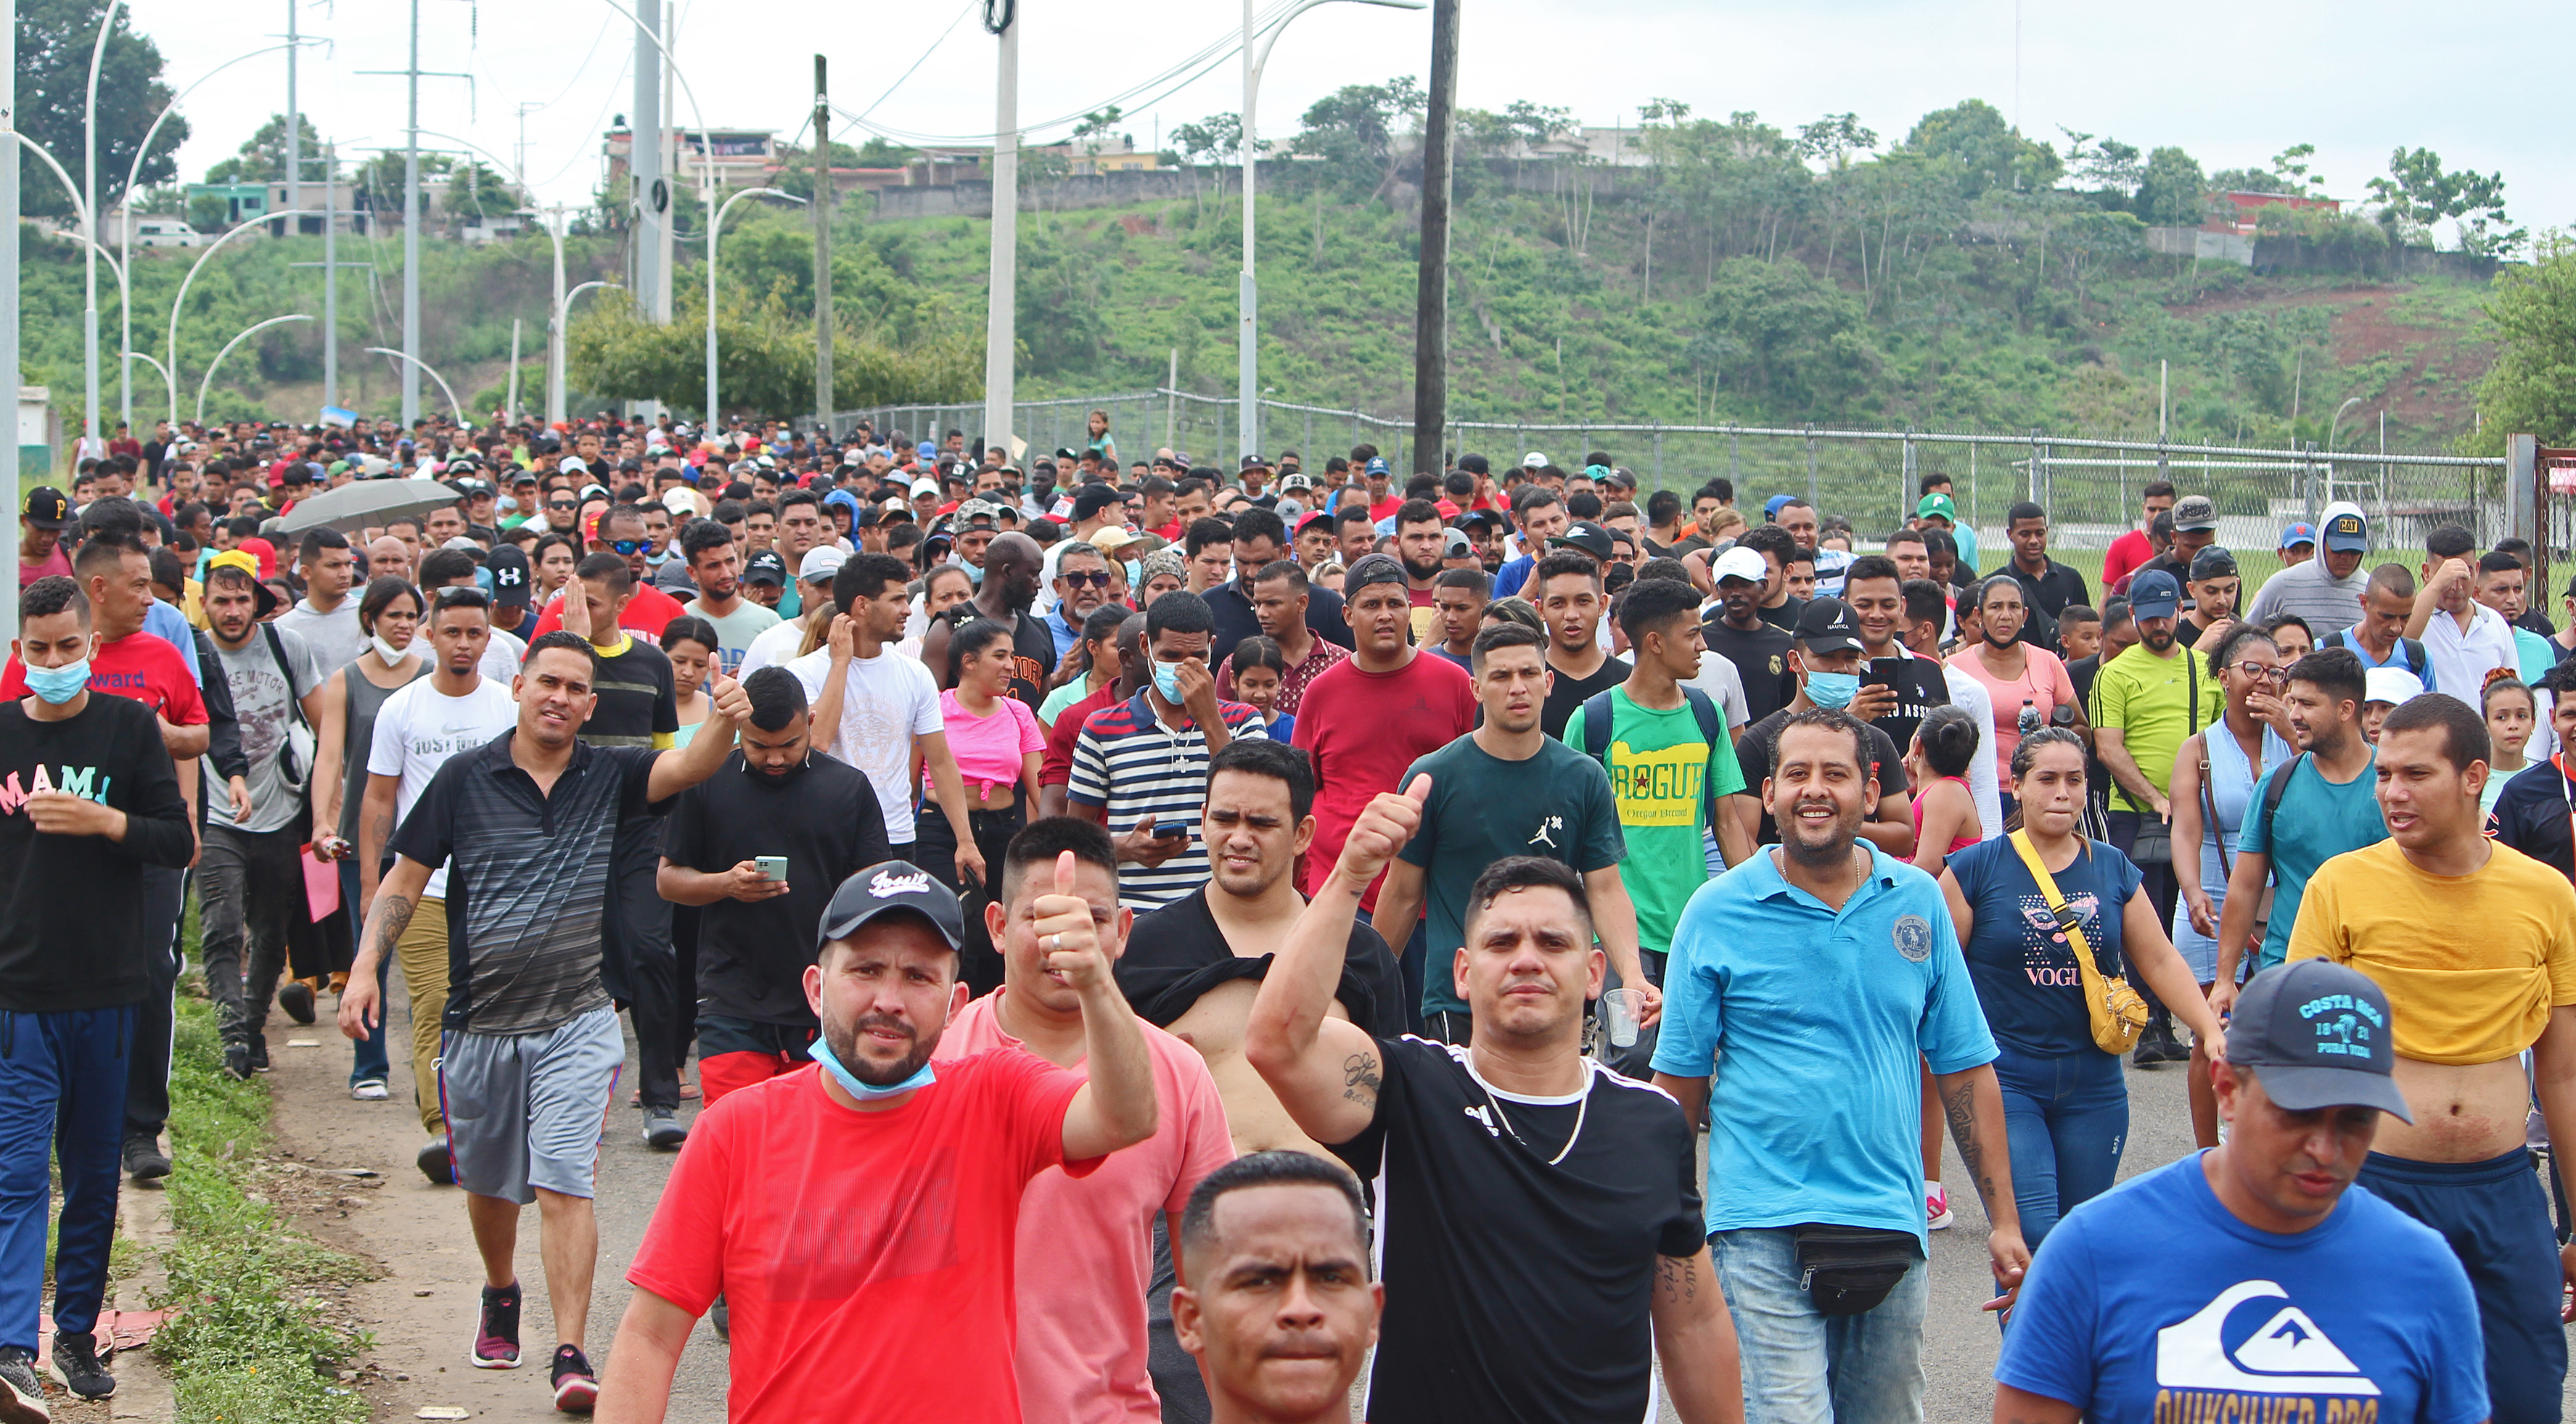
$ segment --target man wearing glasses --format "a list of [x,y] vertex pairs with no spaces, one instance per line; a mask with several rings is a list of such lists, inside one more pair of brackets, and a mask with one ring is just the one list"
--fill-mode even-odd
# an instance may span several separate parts
[[1082,627],[1089,614],[1108,603],[1110,579],[1106,557],[1093,544],[1077,541],[1064,546],[1055,557],[1056,572],[1053,581],[1056,605],[1042,621],[1053,640],[1059,666],[1081,645]]
[[[626,562],[632,584],[631,595],[615,615],[617,629],[637,634],[656,645],[667,623],[687,612],[683,605],[651,583],[648,555],[651,545],[645,530],[643,511],[635,505],[617,505],[601,516],[588,546],[589,555],[614,554]],[[560,596],[541,616],[529,638],[531,644],[540,637],[563,626],[563,606]]]

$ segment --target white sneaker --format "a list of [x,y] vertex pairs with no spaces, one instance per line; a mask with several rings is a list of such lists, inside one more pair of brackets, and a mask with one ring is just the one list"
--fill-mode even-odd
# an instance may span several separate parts
[[389,1088],[384,1082],[375,1080],[364,1080],[352,1086],[349,1093],[353,1099],[363,1101],[381,1101],[389,1098]]
[[1927,1225],[1929,1230],[1941,1230],[1949,1228],[1954,1222],[1954,1214],[1949,1205],[1945,1189],[1935,1185],[1926,1196]]

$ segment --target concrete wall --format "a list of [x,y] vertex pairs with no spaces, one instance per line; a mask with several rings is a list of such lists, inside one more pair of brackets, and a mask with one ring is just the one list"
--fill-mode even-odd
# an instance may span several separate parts
[[2255,259],[2255,240],[2236,234],[2181,227],[2149,227],[2147,231],[2147,244],[2150,250],[2159,254],[2205,261],[2224,261],[2252,267]]
[[[1022,186],[1018,197],[1021,211],[1056,211],[1186,199],[1195,190],[1209,192],[1214,175],[1194,176],[1183,170],[1153,170],[1070,176]],[[993,210],[992,185],[988,179],[972,179],[951,184],[907,187],[891,186],[876,190],[874,216],[879,219],[955,216],[990,217]],[[1230,173],[1216,186],[1223,191],[1234,190]]]

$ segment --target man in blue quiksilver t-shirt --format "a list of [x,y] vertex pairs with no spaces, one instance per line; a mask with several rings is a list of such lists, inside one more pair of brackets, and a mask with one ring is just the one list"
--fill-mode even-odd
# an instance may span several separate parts
[[2263,971],[2244,987],[2213,1079],[2231,1134],[2223,1145],[2136,1178],[2074,1209],[2046,1239],[2012,1313],[1998,1364],[1996,1417],[2036,1424],[2150,1424],[2161,1420],[2270,1419],[2388,1424],[2477,1424],[2490,1416],[2475,1302],[2466,1275],[2443,1238],[2354,1183],[2385,1113],[2413,1121],[2394,1081],[2387,997],[2361,972],[2317,958]]

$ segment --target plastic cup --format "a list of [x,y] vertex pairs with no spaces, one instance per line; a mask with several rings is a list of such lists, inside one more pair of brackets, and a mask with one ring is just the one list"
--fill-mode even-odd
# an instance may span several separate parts
[[1642,1005],[1642,995],[1636,990],[1623,988],[1606,991],[1602,997],[1604,1016],[1610,1042],[1614,1047],[1623,1048],[1633,1047],[1637,1041],[1640,1029],[1639,1016]]

